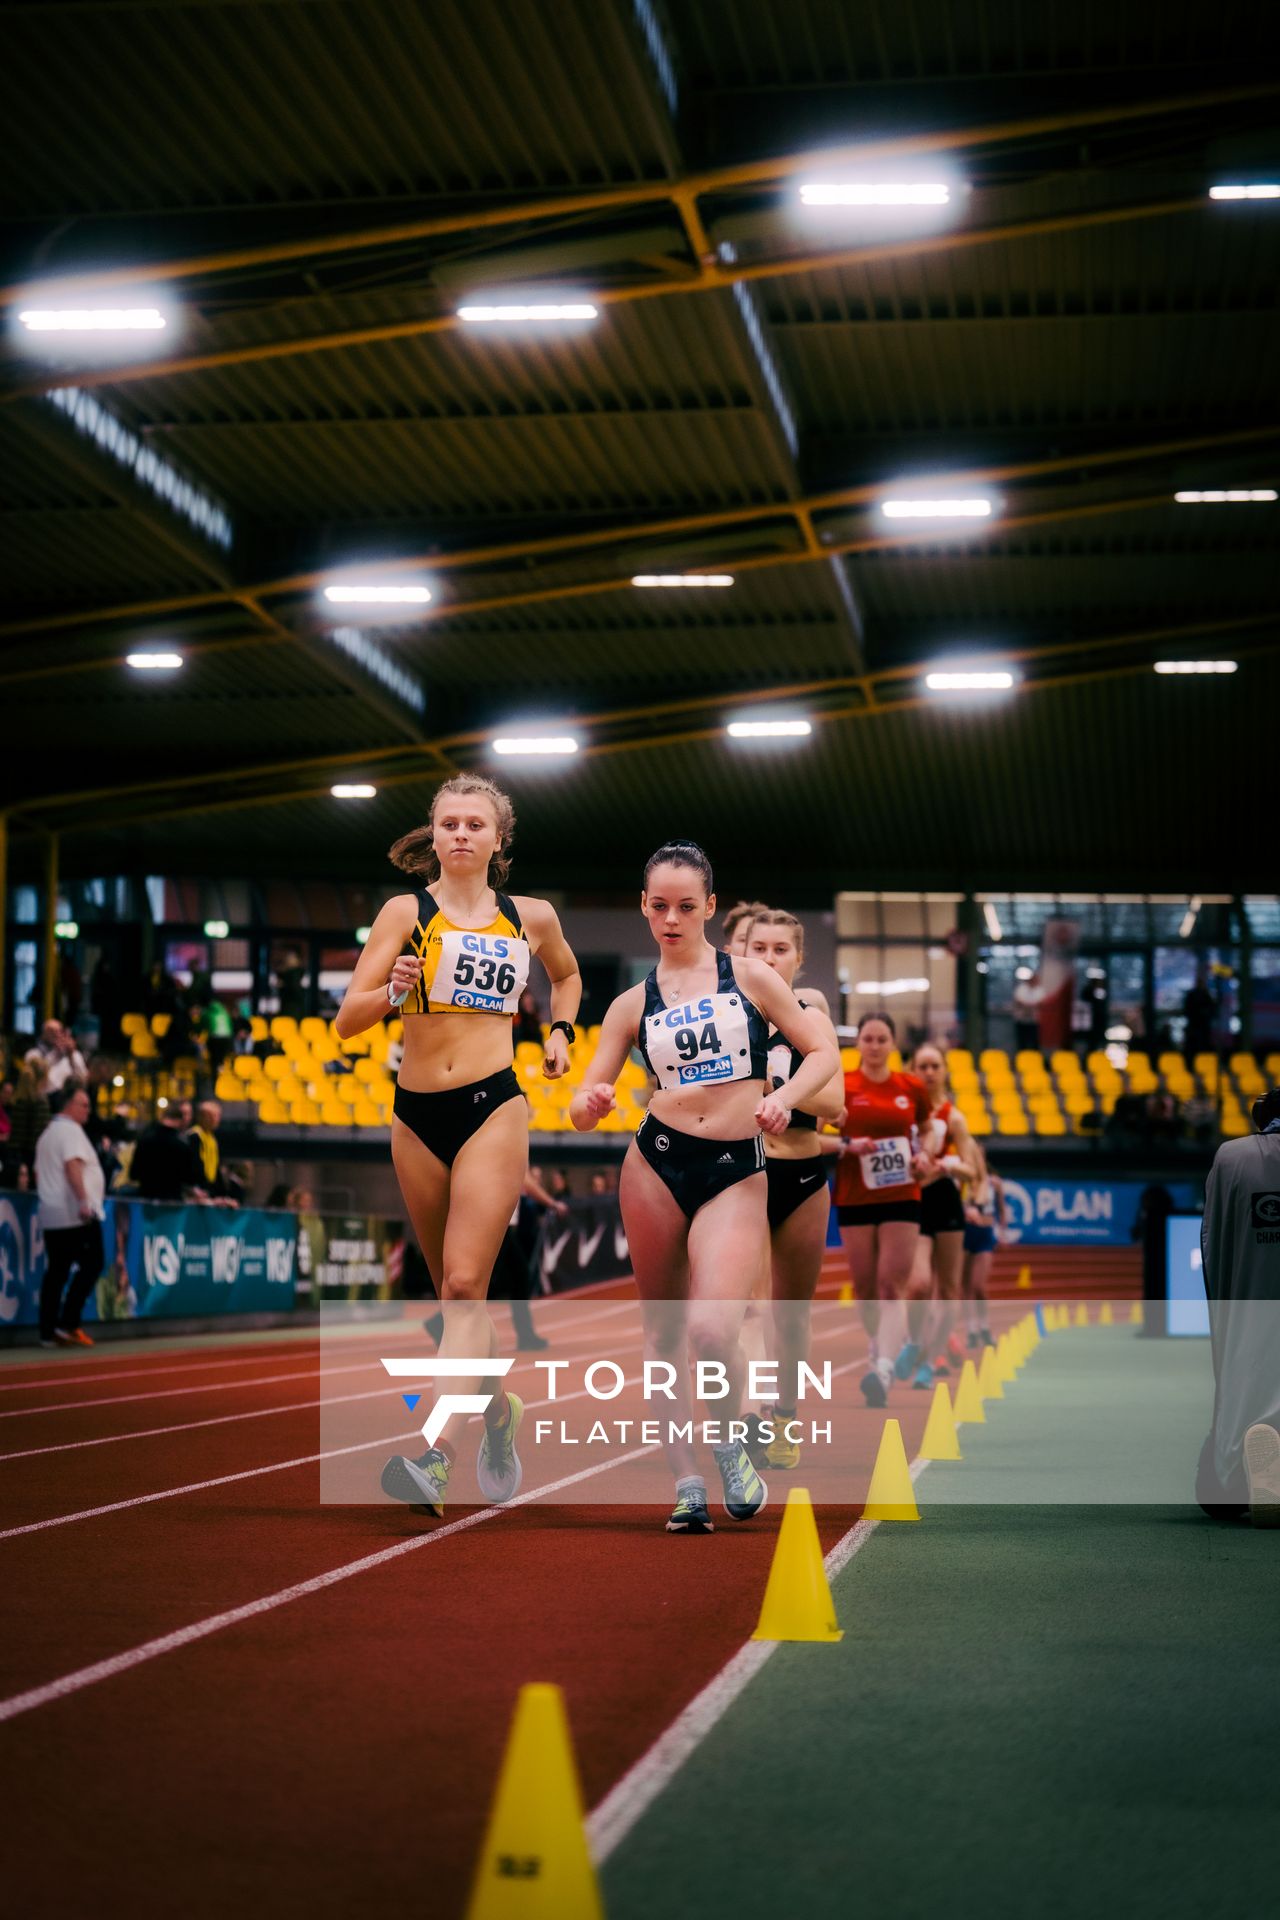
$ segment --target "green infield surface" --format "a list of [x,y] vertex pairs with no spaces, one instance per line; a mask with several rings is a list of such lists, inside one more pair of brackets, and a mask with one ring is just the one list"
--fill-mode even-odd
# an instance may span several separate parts
[[[1280,1910],[1274,1855],[1280,1820],[1277,1713],[1280,1702],[1280,1536],[1210,1523],[1191,1502],[1194,1466],[1212,1402],[1207,1342],[1143,1341],[1126,1329],[1093,1327],[1048,1337],[1002,1403],[987,1404],[987,1424],[962,1428],[963,1462],[931,1465],[916,1477],[922,1522],[872,1530],[832,1582],[844,1639],[836,1645],[780,1645],[720,1713],[663,1782],[624,1783],[616,1820],[596,1836],[609,1920],[882,1915],[1262,1915]],[[1132,1504],[1136,1482],[1174,1490],[1167,1504]],[[1063,1492],[1094,1483],[1095,1500],[1063,1505]]]

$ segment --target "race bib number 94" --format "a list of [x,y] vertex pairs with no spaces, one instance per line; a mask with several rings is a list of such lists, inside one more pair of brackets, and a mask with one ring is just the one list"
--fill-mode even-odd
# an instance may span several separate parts
[[526,942],[511,936],[487,934],[455,929],[443,932],[437,965],[429,996],[431,1005],[512,1015],[516,1012],[520,995],[528,981],[529,949]]
[[910,1142],[905,1138],[893,1138],[879,1141],[867,1152],[861,1156],[861,1167],[864,1181],[868,1189],[879,1190],[910,1184],[912,1180]]
[[646,1021],[645,1044],[660,1089],[672,1091],[703,1084],[727,1082],[751,1077],[750,1045],[746,1012],[739,994],[715,994],[655,1014]]

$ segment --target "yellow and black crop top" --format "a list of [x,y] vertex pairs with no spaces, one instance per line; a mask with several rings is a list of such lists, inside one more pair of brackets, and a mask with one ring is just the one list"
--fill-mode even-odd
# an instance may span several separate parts
[[497,892],[498,917],[484,929],[457,928],[442,914],[430,891],[418,889],[418,919],[408,945],[423,962],[421,978],[400,1009],[405,1017],[439,1011],[482,1012],[513,1016],[529,977],[530,950],[517,909],[509,897]]

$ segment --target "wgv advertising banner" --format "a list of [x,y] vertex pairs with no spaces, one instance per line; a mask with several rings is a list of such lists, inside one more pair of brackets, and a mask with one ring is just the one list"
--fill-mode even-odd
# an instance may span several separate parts
[[[1141,1197],[1149,1183],[1136,1180],[1026,1179],[1017,1180],[1002,1176],[1007,1213],[1008,1242],[1030,1246],[1063,1244],[1117,1247],[1133,1245]],[[1194,1204],[1189,1182],[1163,1182],[1179,1207]]]
[[[103,1226],[106,1271],[86,1304],[85,1318],[119,1320],[137,1317],[205,1317],[225,1314],[276,1312],[293,1309],[296,1279],[296,1230],[295,1215],[197,1206],[162,1206],[108,1199]],[[38,1324],[39,1293],[45,1270],[45,1251],[36,1195],[0,1194],[0,1328]]]

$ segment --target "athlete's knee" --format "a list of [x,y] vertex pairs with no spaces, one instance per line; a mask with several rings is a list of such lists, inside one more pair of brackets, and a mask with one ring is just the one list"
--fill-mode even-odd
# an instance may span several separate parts
[[454,1268],[446,1268],[441,1293],[442,1299],[475,1301],[485,1298],[489,1276],[473,1266],[459,1266]]
[[690,1315],[688,1330],[689,1351],[695,1361],[712,1362],[726,1362],[732,1355],[735,1343],[735,1331],[723,1315],[695,1312]]

